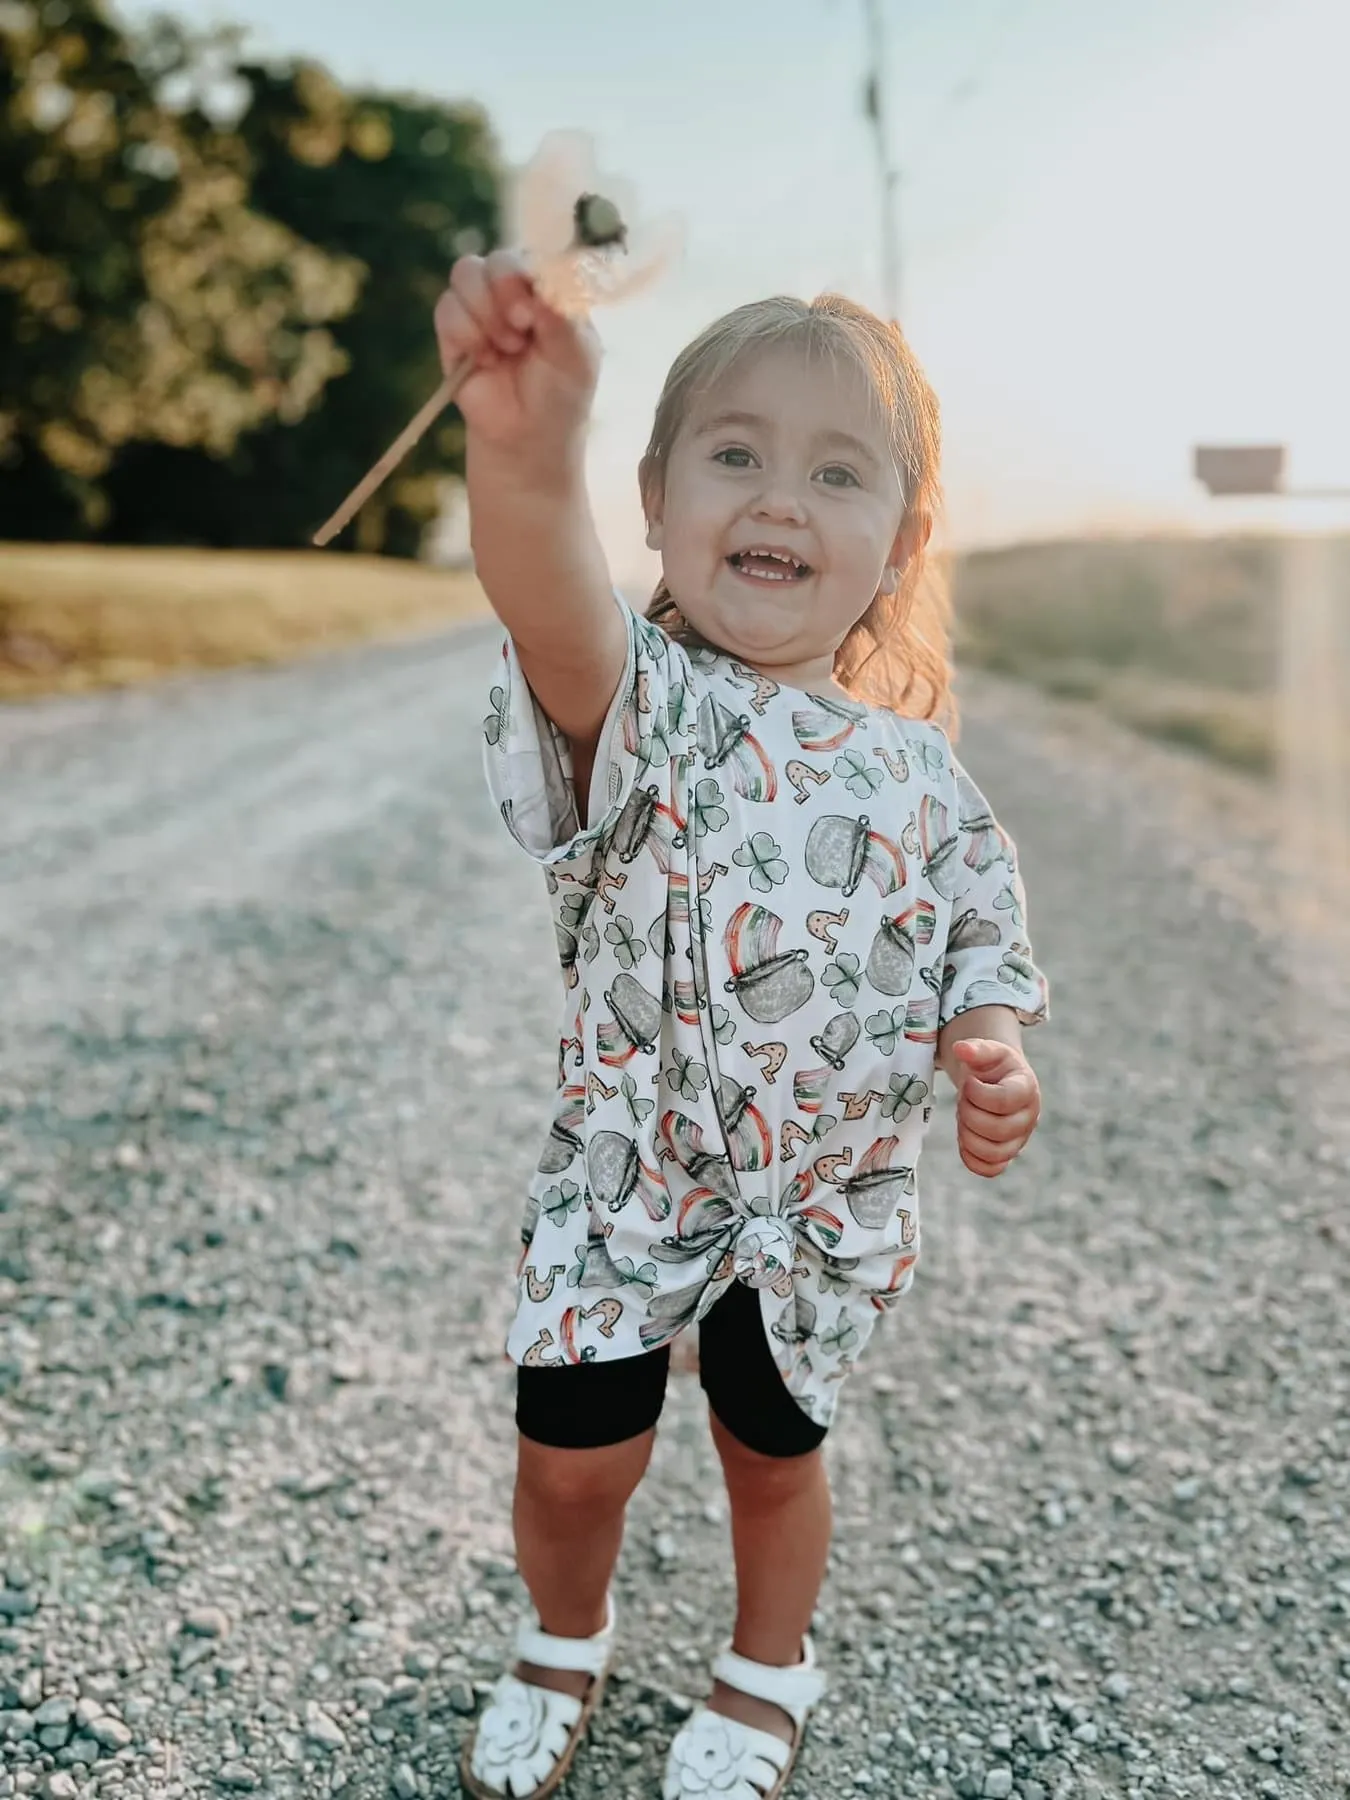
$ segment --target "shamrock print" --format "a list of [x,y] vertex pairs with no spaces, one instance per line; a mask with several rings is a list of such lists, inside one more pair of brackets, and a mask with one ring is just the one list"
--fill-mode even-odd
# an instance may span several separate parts
[[729,815],[724,803],[725,797],[716,779],[708,777],[698,780],[695,786],[691,810],[695,838],[719,831],[728,823]]
[[781,854],[781,847],[768,832],[755,833],[733,852],[733,862],[750,871],[749,879],[751,887],[766,893],[787,880],[789,869]]
[[941,775],[945,765],[941,752],[934,746],[919,738],[910,738],[907,742],[910,753],[916,762],[931,779]]
[[614,947],[615,959],[623,969],[630,969],[647,951],[648,946],[642,938],[636,935],[633,920],[620,912],[605,928],[604,939]]
[[657,710],[651,717],[649,729],[640,740],[639,754],[648,768],[659,768],[665,766],[670,758],[670,733],[667,714]]
[[510,724],[509,700],[506,689],[500,685],[493,685],[489,696],[493,711],[484,721],[484,733],[487,743],[494,747],[503,747],[503,741]]
[[637,1287],[645,1299],[650,1299],[655,1290],[658,1272],[655,1262],[649,1261],[635,1268],[631,1258],[627,1256],[612,1260],[611,1266],[622,1285]]
[[582,954],[587,963],[593,962],[600,952],[600,941],[598,932],[594,924],[588,922],[583,926],[580,936]]
[[665,1073],[665,1080],[674,1092],[691,1102],[697,1100],[700,1091],[708,1085],[709,1074],[707,1066],[676,1047],[672,1051],[672,1065]]
[[861,975],[859,958],[855,954],[844,952],[826,966],[822,976],[823,983],[830,990],[836,1006],[843,1010],[851,1007],[857,1000],[860,990]]
[[555,1228],[561,1227],[569,1215],[578,1211],[581,1204],[581,1190],[575,1183],[565,1181],[547,1189],[542,1197],[541,1204],[542,1213]]
[[865,1028],[868,1038],[882,1055],[891,1055],[904,1033],[906,1011],[905,1007],[896,1007],[888,1011],[882,1010],[868,1016],[865,1022]]
[[678,738],[688,729],[690,714],[688,687],[682,682],[672,682],[667,701],[667,728],[670,738]]
[[852,1319],[842,1313],[839,1318],[822,1332],[819,1339],[822,1349],[831,1354],[847,1355],[857,1348],[861,1340],[861,1335]]
[[620,1090],[626,1103],[632,1123],[640,1127],[655,1109],[655,1101],[637,1095],[636,1083],[631,1075],[625,1072],[620,1078]]
[[560,900],[558,906],[558,921],[567,930],[576,933],[580,928],[594,897],[593,891],[587,889],[566,893]]
[[880,1110],[882,1115],[900,1123],[909,1117],[910,1113],[926,1099],[929,1091],[926,1083],[915,1075],[892,1073],[889,1078],[889,1092],[882,1097]]
[[861,753],[855,750],[846,750],[836,757],[833,764],[834,773],[845,779],[845,787],[859,799],[867,800],[881,788],[884,778],[880,770],[869,766]]
[[1022,910],[1017,892],[1011,883],[1007,883],[1000,890],[993,902],[995,910],[1008,912],[1014,929],[1021,929],[1024,923]]
[[728,1009],[714,1002],[711,1008],[711,1018],[713,1034],[716,1042],[721,1046],[727,1043],[736,1035],[736,1026]]

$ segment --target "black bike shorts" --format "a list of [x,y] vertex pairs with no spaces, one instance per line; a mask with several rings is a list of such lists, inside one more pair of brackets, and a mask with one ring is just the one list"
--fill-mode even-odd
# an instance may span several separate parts
[[[810,1420],[789,1394],[772,1356],[764,1330],[758,1291],[735,1279],[699,1324],[700,1379],[713,1413],[728,1432],[750,1450],[775,1458],[802,1455],[819,1447],[827,1431]],[[516,1424],[523,1437],[556,1448],[598,1448],[626,1441],[654,1427],[662,1410],[670,1361],[669,1346],[631,1357],[558,1366],[517,1367]]]

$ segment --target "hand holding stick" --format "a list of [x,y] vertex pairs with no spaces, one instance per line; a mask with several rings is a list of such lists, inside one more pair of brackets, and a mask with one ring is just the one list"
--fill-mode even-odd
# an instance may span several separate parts
[[[647,285],[673,255],[678,237],[674,221],[667,221],[649,253],[637,266],[619,271],[613,253],[628,249],[628,230],[617,202],[593,190],[597,184],[590,141],[577,133],[550,133],[515,185],[511,208],[516,236],[541,297],[556,311],[572,317],[584,316],[594,304],[616,301]],[[327,546],[408,454],[456,394],[475,364],[467,358],[448,368],[436,391],[313,537],[315,547]],[[606,183],[611,193],[622,192],[622,184]]]

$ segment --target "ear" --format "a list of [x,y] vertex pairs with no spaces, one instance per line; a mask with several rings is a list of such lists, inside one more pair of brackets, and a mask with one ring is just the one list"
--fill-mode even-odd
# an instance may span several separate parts
[[934,524],[932,512],[925,508],[920,508],[906,515],[892,545],[888,560],[901,573],[915,557],[923,554],[930,540]]
[[664,496],[660,483],[654,479],[644,457],[638,472],[640,495],[647,524],[645,543],[650,550],[659,551],[662,546],[663,508]]
[[890,549],[887,568],[883,575],[881,586],[883,592],[894,592],[898,587],[906,569],[914,558],[923,554],[931,537],[934,522],[932,512],[922,508],[906,515]]

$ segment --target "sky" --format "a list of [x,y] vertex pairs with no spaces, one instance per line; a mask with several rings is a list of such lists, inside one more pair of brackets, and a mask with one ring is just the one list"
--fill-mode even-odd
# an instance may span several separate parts
[[[1289,483],[1350,486],[1350,241],[1343,227],[1350,162],[1350,7],[1338,0],[913,0],[880,0],[886,37],[885,91],[899,187],[900,317],[944,407],[946,540],[957,546],[1096,532],[1279,524],[1288,502],[1212,502],[1191,479],[1195,442],[1279,441],[1290,445]],[[861,97],[867,55],[863,0],[493,0],[383,0],[377,8],[324,0],[168,0],[169,9],[196,23],[243,22],[255,52],[315,56],[346,84],[475,100],[485,108],[507,163],[524,163],[549,128],[581,126],[595,136],[599,162],[635,187],[645,213],[682,215],[685,254],[654,292],[598,317],[606,352],[589,459],[594,505],[616,580],[643,587],[652,577],[634,476],[663,376],[677,351],[718,313],[766,293],[835,290],[881,305],[880,189]],[[142,19],[151,8],[122,0],[123,17]]]

